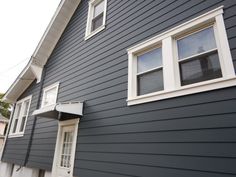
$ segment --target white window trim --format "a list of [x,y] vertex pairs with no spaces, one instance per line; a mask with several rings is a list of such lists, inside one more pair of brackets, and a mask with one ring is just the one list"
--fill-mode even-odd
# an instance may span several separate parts
[[101,31],[105,29],[106,20],[107,6],[107,0],[104,0],[104,10],[103,21],[103,25],[96,29],[97,30],[91,31],[91,27],[93,14],[93,9],[94,5],[98,3],[103,0],[91,0],[87,3],[89,4],[88,7],[89,5],[88,11],[87,22],[85,34],[85,40],[89,39],[90,38]]
[[[57,82],[44,88],[43,89],[43,95],[41,104],[41,108],[45,107],[50,106],[56,103],[58,94],[59,86],[59,84],[61,83]],[[56,99],[55,103],[53,103],[49,105],[44,105],[45,95],[45,93],[49,90],[54,89],[52,88],[56,88]]]
[[32,95],[28,96],[16,102],[16,105],[14,111],[15,113],[17,104],[19,104],[23,103],[28,100],[29,100],[29,106],[27,112],[25,123],[24,127],[22,132],[19,132],[20,127],[22,122],[22,109],[24,108],[22,105],[20,112],[20,116],[19,116],[17,125],[16,132],[14,133],[12,133],[14,125],[15,118],[16,118],[13,112],[12,122],[11,120],[11,125],[8,138],[18,137],[22,137],[24,134],[27,122],[27,121],[29,114],[30,107],[32,98]]
[[[161,34],[156,36],[133,47],[127,49],[128,53],[128,97],[127,101],[128,105],[132,105],[165,99],[175,97],[196,93],[228,87],[236,85],[236,77],[233,64],[224,23],[223,14],[223,6],[221,6],[200,16],[182,24]],[[175,38],[183,33],[191,31],[201,26],[213,24],[215,25],[214,30],[218,51],[219,59],[221,67],[222,74],[222,78],[214,79],[197,83],[184,86],[180,86],[180,78],[178,62],[177,55],[177,50]],[[137,76],[136,78],[137,68],[134,66],[137,66],[137,55],[138,53],[149,49],[156,45],[162,44],[163,66],[163,72],[164,90],[139,96],[137,96]]]

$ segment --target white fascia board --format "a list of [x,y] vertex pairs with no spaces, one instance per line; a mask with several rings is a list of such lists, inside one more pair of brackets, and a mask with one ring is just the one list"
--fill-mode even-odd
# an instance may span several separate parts
[[56,18],[59,13],[59,12],[61,9],[66,0],[62,0],[64,1],[61,1],[57,9],[50,22],[49,23],[49,24],[46,29],[36,48],[34,52],[33,56],[37,56],[36,55],[43,44],[47,36],[49,31],[53,25],[54,22]]
[[[41,78],[43,68],[52,52],[61,36],[63,32],[79,4],[81,0],[62,0],[57,9],[49,24],[44,33],[33,54],[29,63],[28,64],[10,87],[6,93],[3,99],[8,102],[12,103],[16,101],[17,99],[34,80],[36,78],[38,82],[42,79]],[[27,81],[21,78],[28,78],[26,77],[31,78]],[[21,87],[20,89],[18,88]]]
[[44,66],[48,59],[48,58],[56,45],[59,39],[71,18],[80,2],[80,0],[63,0],[58,7],[48,26],[41,39],[38,45],[33,54],[33,58],[37,60],[40,60],[40,63]]
[[5,94],[3,98],[3,100],[9,103],[13,103],[16,102],[17,99],[35,79],[35,76],[31,70],[30,69],[31,63],[30,61],[27,65],[19,75],[17,78],[10,87]]
[[63,0],[58,7],[48,26],[41,39],[39,43],[32,56],[33,60],[32,59],[32,63],[38,63],[41,67],[42,65],[42,69],[37,67],[32,67],[34,73],[35,73],[37,80],[37,82],[40,82],[42,73],[43,67],[46,63],[48,59],[55,47],[63,32],[75,11],[80,2],[80,0]]

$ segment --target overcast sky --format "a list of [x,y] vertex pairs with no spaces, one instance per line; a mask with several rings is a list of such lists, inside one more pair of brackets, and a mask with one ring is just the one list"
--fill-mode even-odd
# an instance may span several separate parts
[[0,93],[5,93],[7,90],[17,77],[18,75],[26,65],[34,51],[37,45],[53,15],[56,9],[60,2],[60,0],[7,0],[1,1],[0,10]]

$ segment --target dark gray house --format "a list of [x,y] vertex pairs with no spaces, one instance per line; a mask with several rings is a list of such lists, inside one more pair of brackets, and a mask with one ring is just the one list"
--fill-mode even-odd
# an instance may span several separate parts
[[11,117],[0,166],[0,177],[163,177],[231,177],[236,176],[236,77],[235,73],[236,61],[236,1],[232,0],[88,0],[62,0],[48,27],[33,54],[29,63],[6,93],[5,99],[14,104],[14,111]]

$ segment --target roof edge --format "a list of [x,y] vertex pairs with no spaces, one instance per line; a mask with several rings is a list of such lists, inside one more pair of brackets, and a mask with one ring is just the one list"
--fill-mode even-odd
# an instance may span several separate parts
[[[4,101],[11,103],[15,102],[18,98],[29,86],[36,78],[39,83],[41,78],[40,72],[35,72],[35,66],[37,66],[43,69],[43,68],[56,45],[63,32],[79,4],[81,0],[62,0],[59,4],[45,31],[38,44],[33,54],[28,63],[9,88],[6,92],[3,98]],[[28,81],[26,81],[27,79],[23,79],[25,75],[28,79]],[[54,32],[56,28],[57,32]]]

